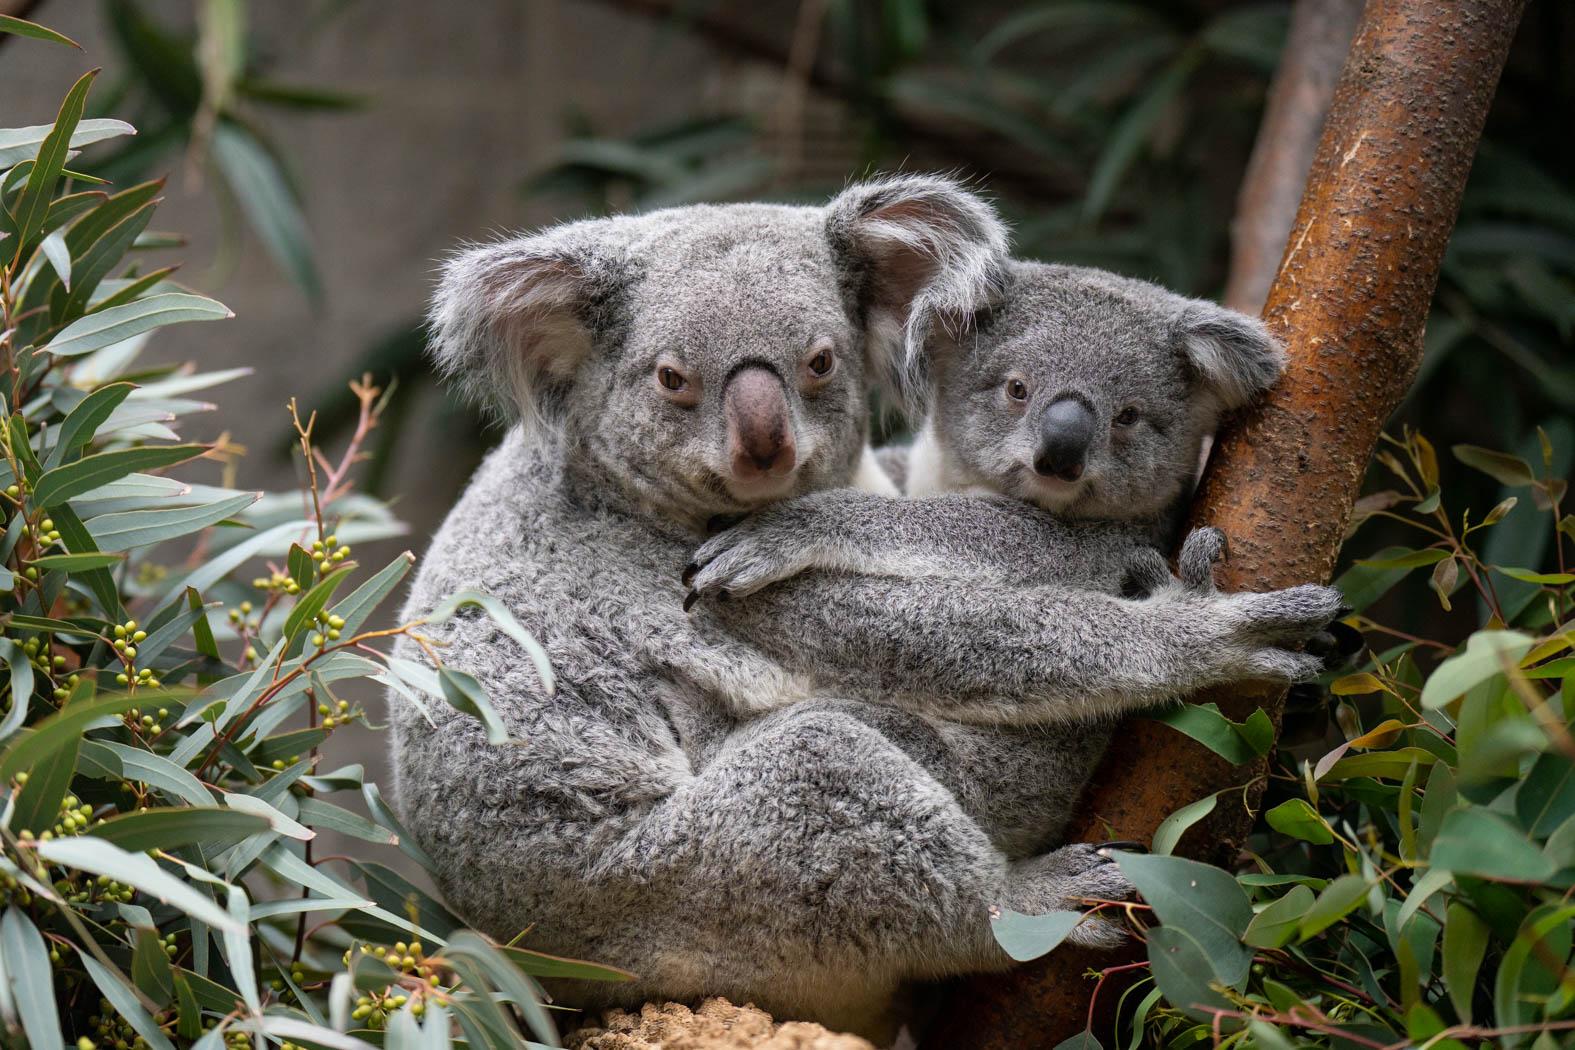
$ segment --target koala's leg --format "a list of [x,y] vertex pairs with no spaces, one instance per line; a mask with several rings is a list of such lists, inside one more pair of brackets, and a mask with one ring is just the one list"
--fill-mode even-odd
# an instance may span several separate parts
[[[1067,864],[1010,864],[944,788],[883,734],[846,712],[808,705],[775,713],[743,728],[695,778],[649,809],[614,845],[597,856],[582,891],[586,909],[594,913],[601,897],[617,901],[626,923],[577,948],[642,975],[636,986],[605,986],[605,993],[627,1001],[650,995],[688,998],[714,993],[754,1002],[784,1016],[811,1016],[845,1027],[872,1032],[901,981],[1008,966],[990,931],[989,908],[993,903],[1025,912],[1077,906],[1063,894],[1098,882],[1073,878]],[[1084,869],[1107,869],[1108,860],[1093,855],[1082,859]]]

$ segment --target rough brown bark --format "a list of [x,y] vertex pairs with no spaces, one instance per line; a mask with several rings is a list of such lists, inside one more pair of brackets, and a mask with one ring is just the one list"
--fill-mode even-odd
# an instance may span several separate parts
[[[1404,395],[1420,361],[1423,330],[1440,265],[1482,126],[1525,0],[1370,0],[1350,50],[1264,318],[1290,350],[1288,372],[1264,405],[1229,431],[1217,448],[1194,508],[1193,521],[1222,527],[1233,546],[1219,577],[1229,589],[1263,590],[1330,578],[1353,502],[1382,426]],[[1262,770],[1235,768],[1159,723],[1139,720],[1127,725],[1096,776],[1073,837],[1148,840],[1162,819],[1183,804],[1232,785],[1251,783]],[[1003,1050],[1054,1046],[1083,1028],[1092,984],[1083,974],[1111,964],[1112,958],[1064,948],[1007,976],[965,982],[926,1045],[937,1050]],[[1220,819],[1188,836],[1181,851],[1217,859],[1233,854],[1251,825],[1240,791],[1221,796]],[[1284,694],[1231,688],[1205,696],[1236,720],[1263,706],[1278,723]]]
[[1231,262],[1223,302],[1231,308],[1255,314],[1261,311],[1285,250],[1335,88],[1364,5],[1362,0],[1296,0],[1279,66],[1273,78],[1256,140],[1240,187],[1231,232]]

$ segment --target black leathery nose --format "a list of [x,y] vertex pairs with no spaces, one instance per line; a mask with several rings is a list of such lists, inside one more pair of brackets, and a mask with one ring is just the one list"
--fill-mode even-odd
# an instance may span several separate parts
[[1040,422],[1040,439],[1033,466],[1037,474],[1069,481],[1076,480],[1082,474],[1087,454],[1095,432],[1096,419],[1092,410],[1078,398],[1066,397],[1054,402],[1046,408]]

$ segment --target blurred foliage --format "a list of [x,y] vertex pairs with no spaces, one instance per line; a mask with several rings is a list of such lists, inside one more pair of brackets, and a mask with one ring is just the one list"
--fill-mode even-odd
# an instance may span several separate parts
[[[1188,0],[957,4],[932,0],[809,0],[797,10],[823,13],[808,63],[788,70],[792,19],[752,26],[738,5],[714,0],[674,0],[669,33],[700,37],[722,54],[755,57],[780,67],[784,100],[801,84],[816,97],[836,100],[834,128],[820,128],[788,101],[766,111],[732,96],[675,124],[617,136],[599,132],[582,113],[568,117],[569,138],[555,159],[520,183],[525,203],[587,213],[743,198],[821,199],[860,171],[905,167],[949,169],[977,177],[1011,221],[1020,255],[1114,269],[1196,295],[1216,296],[1224,284],[1235,196],[1288,23],[1289,5]],[[1575,148],[1569,136],[1549,133],[1548,116],[1575,111],[1575,77],[1562,57],[1575,45],[1575,5],[1538,3],[1530,8],[1501,85],[1448,254],[1428,332],[1426,361],[1399,421],[1424,426],[1444,443],[1484,443],[1535,456],[1535,426],[1547,428],[1562,451],[1575,448],[1575,236]],[[425,382],[415,321],[346,371],[358,375],[373,358],[411,382]],[[1491,483],[1445,463],[1446,478],[1476,504],[1493,498]],[[1523,507],[1502,533],[1505,549],[1538,533]],[[1397,604],[1388,614],[1418,628],[1435,617]],[[828,138],[852,151],[822,159],[817,150]],[[334,419],[349,424],[347,403]]]
[[[347,111],[365,104],[359,97],[319,86],[281,81],[270,76],[271,57],[260,54],[248,30],[249,0],[202,0],[194,4],[196,31],[164,25],[138,0],[102,0],[105,23],[121,60],[112,80],[96,101],[92,113],[119,113],[136,124],[140,134],[118,149],[95,160],[90,173],[117,182],[127,182],[181,164],[189,175],[210,177],[229,227],[241,216],[275,262],[314,303],[321,300],[322,289],[302,208],[303,181],[266,131],[265,116]],[[303,18],[303,35],[337,7],[319,7],[318,18]]]
[[[122,120],[84,117],[97,70],[78,79],[51,125],[0,130],[0,368],[6,415],[0,422],[0,909],[0,1046],[145,1050],[264,1046],[366,1048],[559,1046],[537,976],[622,980],[622,972],[495,943],[473,932],[385,860],[430,871],[433,862],[407,834],[360,764],[325,769],[321,748],[335,734],[373,727],[355,692],[394,690],[423,712],[439,701],[481,720],[495,744],[508,739],[481,685],[448,667],[423,640],[429,663],[393,657],[389,642],[474,606],[518,642],[551,689],[551,671],[540,648],[499,602],[471,590],[396,628],[368,629],[415,561],[407,552],[373,573],[353,561],[353,546],[405,531],[384,504],[355,490],[355,474],[389,401],[367,378],[353,385],[356,426],[341,454],[332,458],[292,405],[305,489],[271,494],[234,489],[235,449],[180,442],[180,419],[209,407],[191,396],[238,375],[142,363],[141,350],[158,328],[231,316],[224,306],[175,284],[170,269],[145,270],[140,257],[161,184],[153,180],[120,188],[78,168],[77,151],[134,133]],[[223,465],[221,485],[165,473],[200,460]],[[354,858],[313,853],[323,832],[357,840]],[[33,24],[0,17],[0,32],[71,44]],[[121,152],[93,169],[115,172]]]
[[[1452,449],[1454,461],[1515,493],[1482,514],[1444,502],[1440,457],[1424,436],[1407,430],[1378,457],[1396,486],[1365,501],[1365,521],[1390,520],[1422,545],[1390,548],[1356,562],[1338,583],[1357,612],[1349,622],[1383,643],[1367,652],[1362,666],[1331,681],[1331,697],[1304,690],[1276,747],[1266,715],[1232,723],[1211,706],[1184,705],[1161,719],[1237,765],[1272,752],[1259,820],[1236,872],[1171,855],[1184,833],[1245,784],[1187,804],[1160,825],[1150,855],[1119,855],[1119,863],[1143,895],[1144,904],[1099,906],[1108,913],[1124,910],[1147,949],[1145,961],[1100,973],[1098,992],[1120,995],[1119,1032],[1087,1032],[1064,1046],[1318,1048],[1415,1046],[1449,1050],[1481,1045],[1552,1050],[1575,1042],[1575,741],[1575,575],[1565,557],[1575,518],[1563,510],[1568,484],[1552,472],[1554,449],[1544,433],[1533,461],[1468,444]],[[1461,645],[1405,635],[1372,618],[1369,609],[1384,593],[1412,576],[1426,581],[1436,603],[1483,606],[1486,622]],[[1557,550],[1554,573],[1488,561],[1482,553],[1523,501]],[[1016,958],[1032,958],[1053,948],[1082,916],[1072,912],[1030,917],[1008,912],[994,924],[998,939]],[[1109,993],[1107,976],[1136,972],[1140,979]]]

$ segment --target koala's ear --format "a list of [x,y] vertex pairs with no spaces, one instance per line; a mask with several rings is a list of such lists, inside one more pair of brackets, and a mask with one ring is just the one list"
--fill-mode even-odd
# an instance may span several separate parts
[[609,278],[592,254],[569,245],[549,234],[463,248],[445,262],[429,314],[430,350],[438,366],[471,399],[521,421],[529,429],[548,428],[560,420],[562,404],[575,371],[592,349],[587,318]]
[[1270,388],[1283,371],[1285,360],[1284,350],[1259,319],[1206,302],[1193,302],[1183,308],[1176,321],[1176,337],[1183,355],[1205,391],[1212,394],[1221,411],[1229,411],[1250,403]]
[[988,203],[950,179],[934,176],[894,176],[851,186],[828,205],[827,234],[842,274],[844,286],[863,318],[872,366],[878,378],[888,384],[911,409],[923,401],[927,387],[925,346],[937,326],[956,336],[978,312],[998,301],[1006,284],[1008,240],[1005,226]]

